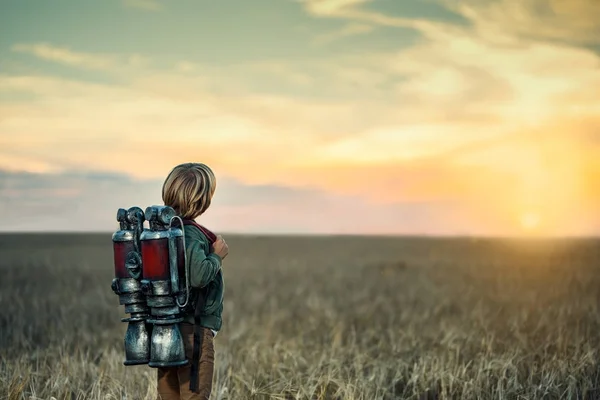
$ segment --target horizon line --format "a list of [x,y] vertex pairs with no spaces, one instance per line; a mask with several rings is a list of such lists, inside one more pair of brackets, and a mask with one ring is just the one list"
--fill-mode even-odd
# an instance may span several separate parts
[[[399,233],[322,233],[283,232],[281,233],[275,232],[221,232],[220,234],[224,236],[230,236],[289,237],[374,237],[397,238],[460,239],[507,239],[530,240],[563,240],[567,239],[586,240],[600,240],[600,234],[578,235],[520,235],[516,234],[512,235],[472,234],[457,234]],[[53,235],[67,235],[80,234],[89,235],[112,235],[116,231],[86,231],[68,230],[61,231],[43,230],[5,231],[0,229],[0,236],[19,235],[40,235],[44,234]]]

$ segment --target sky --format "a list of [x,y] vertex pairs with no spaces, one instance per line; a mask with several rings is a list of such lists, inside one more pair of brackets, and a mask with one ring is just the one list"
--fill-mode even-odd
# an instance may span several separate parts
[[161,182],[176,164],[201,161],[214,169],[218,182],[212,206],[198,221],[219,232],[244,233],[373,234],[523,236],[583,236],[600,234],[600,2],[593,0],[172,0],[0,0],[0,231],[116,231],[116,209],[161,204]]

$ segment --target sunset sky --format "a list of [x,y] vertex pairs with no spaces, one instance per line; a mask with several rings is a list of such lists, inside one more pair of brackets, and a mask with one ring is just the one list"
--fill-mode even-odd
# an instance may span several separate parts
[[0,199],[2,231],[110,231],[115,229],[117,208],[161,204],[161,183],[174,165],[191,161],[208,163],[217,175],[218,187],[211,209],[198,220],[219,232],[474,235],[600,235],[600,3],[596,0],[123,0],[0,0]]

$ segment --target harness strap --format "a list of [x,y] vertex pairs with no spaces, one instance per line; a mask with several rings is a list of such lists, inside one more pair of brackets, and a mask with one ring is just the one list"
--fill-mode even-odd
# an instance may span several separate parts
[[204,308],[205,298],[203,291],[198,296],[197,302],[194,314],[194,330],[193,351],[192,364],[191,362],[190,390],[195,393],[199,393],[199,385],[198,381],[199,377],[199,367],[203,338],[203,329],[201,325],[201,314]]
[[[203,341],[203,329],[201,325],[201,315],[204,309],[206,298],[206,288],[199,290],[196,306],[194,312],[194,329],[193,352],[190,375],[190,392],[199,393],[199,366]],[[204,235],[208,238],[212,246],[216,239],[216,235],[211,231],[192,220],[183,220],[184,225],[192,225],[201,230]]]

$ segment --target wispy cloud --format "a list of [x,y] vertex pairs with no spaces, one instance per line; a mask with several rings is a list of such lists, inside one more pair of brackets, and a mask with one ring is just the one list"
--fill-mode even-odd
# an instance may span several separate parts
[[341,14],[348,10],[354,9],[360,5],[369,2],[373,0],[300,0],[299,2],[303,4],[310,13],[321,16],[333,16]]
[[[482,39],[497,43],[515,43],[515,40],[554,40],[565,43],[596,44],[600,43],[600,25],[597,17],[600,13],[600,2],[593,0],[574,0],[570,1],[552,0],[541,2],[537,0],[436,0],[436,2],[467,19],[474,26],[470,30]],[[429,20],[425,18],[403,18],[365,9],[363,6],[372,0],[300,0],[307,12],[319,17],[340,18],[377,25],[392,27],[405,27],[414,29],[427,36],[437,36],[466,29],[446,22]]]
[[101,55],[78,52],[74,52],[67,48],[54,46],[44,43],[36,44],[17,44],[12,47],[13,51],[32,55],[42,59],[60,63],[84,68],[97,69],[104,69],[114,67],[116,63],[116,57],[108,55]]
[[125,56],[120,56],[112,54],[105,54],[87,53],[79,51],[74,51],[66,47],[57,46],[46,43],[36,43],[32,44],[24,43],[20,43],[12,46],[12,51],[31,55],[41,59],[76,67],[95,70],[113,70],[124,67],[142,67],[148,63],[148,59],[140,55],[136,54]]
[[350,37],[369,33],[374,30],[373,26],[366,24],[349,23],[341,29],[332,32],[327,34],[320,35],[315,37],[314,42],[315,44],[322,45],[330,44],[338,40],[344,39]]
[[437,30],[442,26],[451,27],[452,25],[438,21],[434,22],[423,18],[406,18],[386,15],[386,14],[365,9],[364,5],[375,0],[301,0],[300,2],[304,7],[308,13],[317,17],[345,19],[365,24],[393,27],[411,28],[424,33]]
[[568,43],[587,44],[600,44],[600,24],[597,19],[600,14],[600,2],[593,0],[571,0],[567,1],[557,0],[540,1],[534,0],[499,0],[495,1],[481,0],[439,0],[443,4],[472,21],[478,34],[489,39],[511,36],[527,40],[555,40]]

